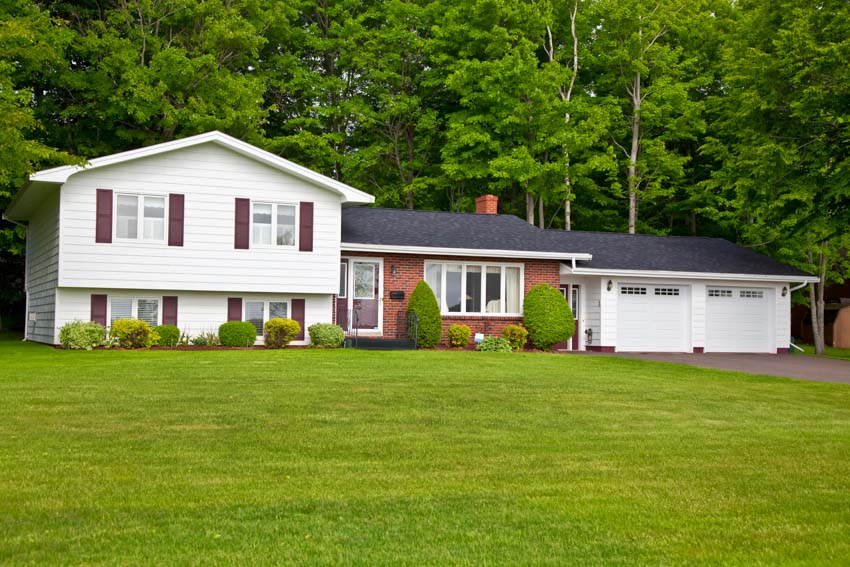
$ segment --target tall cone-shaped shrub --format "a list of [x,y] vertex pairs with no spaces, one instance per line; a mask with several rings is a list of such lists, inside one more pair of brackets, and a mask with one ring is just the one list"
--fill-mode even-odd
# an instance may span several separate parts
[[542,283],[532,288],[525,298],[523,310],[523,318],[524,324],[528,331],[529,338],[535,347],[542,350],[548,350],[556,343],[568,340],[574,332],[574,318],[571,310],[566,300],[561,292],[553,287]]
[[438,303],[431,287],[422,279],[417,285],[410,297],[407,308],[409,312],[415,312],[419,318],[417,345],[422,348],[430,348],[436,346],[442,338],[442,322]]

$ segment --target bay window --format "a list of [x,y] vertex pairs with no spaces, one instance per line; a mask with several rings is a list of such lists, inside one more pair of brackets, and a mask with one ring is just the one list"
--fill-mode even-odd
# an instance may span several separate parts
[[166,200],[164,196],[148,196],[118,193],[116,201],[115,216],[115,234],[118,239],[133,240],[165,241],[165,216]]
[[441,312],[448,314],[503,314],[519,315],[521,311],[523,276],[522,265],[474,263],[425,262],[425,280],[434,292],[441,307]]
[[253,245],[278,246],[295,247],[296,205],[264,203],[256,202],[252,204],[251,223],[252,227],[251,232]]

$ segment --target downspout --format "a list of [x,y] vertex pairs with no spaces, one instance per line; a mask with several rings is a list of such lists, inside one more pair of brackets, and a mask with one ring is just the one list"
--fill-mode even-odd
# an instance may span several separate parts
[[[24,329],[25,327],[24,339],[23,337],[22,342],[27,341],[29,329],[29,295],[26,289],[27,285],[26,276],[26,266],[24,275],[25,277],[25,310],[26,315],[25,324]],[[2,219],[11,223],[15,225],[27,228],[27,225],[21,222],[8,218],[4,212],[2,215]]]

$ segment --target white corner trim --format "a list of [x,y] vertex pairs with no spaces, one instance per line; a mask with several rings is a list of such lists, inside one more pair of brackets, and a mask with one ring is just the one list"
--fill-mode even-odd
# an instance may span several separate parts
[[235,152],[339,194],[344,197],[343,202],[350,203],[369,204],[375,201],[374,196],[359,190],[247,143],[218,131],[213,131],[198,135],[93,159],[84,166],[65,166],[39,171],[30,176],[28,180],[52,183],[64,183],[75,173],[157,155],[210,142],[218,144]]
[[574,268],[562,263],[561,270],[561,275],[584,275],[618,277],[637,277],[683,279],[747,281],[784,282],[802,282],[807,283],[818,282],[819,278],[815,276],[793,276],[754,274],[719,273],[713,272],[685,272],[654,270],[619,270],[584,268]]
[[344,255],[346,251],[426,255],[482,257],[491,258],[537,259],[558,260],[591,260],[593,255],[585,253],[527,251],[488,249],[453,248],[439,247],[385,245],[341,242],[341,249]]

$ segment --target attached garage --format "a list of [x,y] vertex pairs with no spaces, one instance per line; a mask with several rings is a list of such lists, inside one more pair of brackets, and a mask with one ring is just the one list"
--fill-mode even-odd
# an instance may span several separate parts
[[687,286],[642,284],[620,284],[618,291],[618,325],[617,352],[688,352],[690,343],[689,290]]
[[772,288],[753,288],[710,286],[707,288],[706,307],[706,335],[705,352],[775,352],[773,336],[774,326],[772,305],[774,300]]

